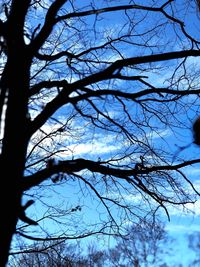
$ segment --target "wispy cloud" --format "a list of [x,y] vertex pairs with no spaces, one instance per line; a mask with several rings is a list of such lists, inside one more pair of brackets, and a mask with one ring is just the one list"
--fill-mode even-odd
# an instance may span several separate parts
[[147,133],[146,138],[155,139],[163,137],[168,137],[173,134],[172,133],[169,129],[165,129],[167,130],[150,131],[151,132]]
[[165,228],[165,230],[173,234],[173,233],[178,234],[176,233],[185,234],[190,234],[194,232],[200,232],[200,229],[199,224],[195,223],[194,224],[190,223],[189,225],[187,224],[185,224],[185,225],[180,222],[180,224],[172,223],[173,224],[168,223]]
[[81,155],[90,153],[90,155],[101,154],[110,153],[117,150],[119,148],[118,145],[116,145],[112,143],[109,141],[110,137],[111,136],[107,136],[106,139],[103,135],[102,138],[99,140],[95,140],[91,142],[86,143],[74,144],[68,146],[68,149],[72,151],[74,155]]

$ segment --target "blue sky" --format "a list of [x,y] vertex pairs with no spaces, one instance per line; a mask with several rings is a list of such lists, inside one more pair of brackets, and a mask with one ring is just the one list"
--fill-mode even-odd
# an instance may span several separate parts
[[[146,147],[138,146],[137,143],[148,142],[150,146],[162,152],[167,151],[173,155],[177,150],[179,146],[185,146],[193,141],[191,129],[195,114],[199,109],[199,101],[194,102],[192,97],[183,100],[179,108],[173,102],[168,110],[166,103],[155,104],[150,100],[145,108],[152,108],[162,116],[163,124],[153,113],[144,113],[141,105],[135,102],[125,101],[130,115],[134,120],[134,125],[128,123],[129,116],[123,112],[125,107],[118,101],[107,96],[103,101],[93,100],[96,106],[100,108],[102,112],[99,116],[98,126],[104,125],[108,129],[103,130],[92,125],[90,120],[86,116],[84,119],[73,110],[72,106],[66,106],[55,114],[56,119],[64,123],[67,116],[66,132],[56,136],[52,133],[61,126],[57,121],[48,121],[41,129],[50,136],[43,140],[44,134],[40,132],[36,133],[29,147],[30,152],[41,139],[40,146],[31,154],[28,164],[38,160],[38,156],[45,156],[47,148],[50,152],[55,149],[62,150],[57,155],[58,160],[82,157],[96,161],[100,160],[105,161],[109,158],[116,159],[125,154],[132,154],[124,162],[130,164],[140,160],[139,156],[143,153],[148,164],[154,163],[155,159],[150,152],[144,153]],[[84,183],[75,179],[68,179],[59,186],[41,188],[35,204],[26,212],[34,218],[40,219],[41,212],[45,207],[47,218],[49,214],[53,214],[55,210],[43,205],[45,203],[54,205],[56,203],[67,212],[77,205],[81,205],[81,210],[72,215],[73,219],[67,217],[68,233],[75,225],[83,230],[87,230],[88,223],[93,224],[104,219],[105,209],[96,198],[95,194],[90,194]],[[187,243],[183,239],[185,235],[193,231],[199,231],[200,201],[198,200],[194,206],[189,204],[184,207],[195,211],[196,215],[189,213],[185,210],[168,207],[171,219],[168,223],[166,215],[163,211],[163,219],[166,223],[166,228],[175,239],[180,240],[180,249],[179,258],[184,262],[188,256]],[[179,46],[188,48],[188,40],[176,38],[171,25],[166,25],[164,37],[160,38],[164,32],[158,31],[157,36],[151,36],[149,43],[155,45],[159,40],[162,44],[161,48],[133,46],[127,43],[116,44],[116,48],[120,49],[122,54],[128,57],[147,54],[177,50]],[[42,64],[33,63],[32,74],[37,76],[33,79],[33,83],[41,78],[46,79],[66,78],[70,83],[81,78],[81,74],[71,75],[70,71],[66,72],[62,71],[66,66],[66,60],[61,58],[56,64],[52,63],[42,71],[38,72],[42,68]],[[157,86],[166,86],[170,84],[169,80],[174,70],[174,62],[152,64],[157,70],[140,71],[136,68],[128,71],[134,75],[139,74],[148,76],[146,81]],[[115,36],[116,30],[120,28],[124,22],[125,17],[119,17],[115,14],[107,17],[105,22],[98,21],[96,25],[100,32],[98,38],[94,40],[95,32],[87,32],[88,38],[93,38],[90,45],[99,45],[110,38]],[[70,38],[65,37],[61,41],[71,52],[79,53],[85,46],[89,46],[88,39],[82,35],[77,37],[66,30],[65,34]],[[145,212],[149,209],[135,191],[122,191],[123,200],[130,204],[135,212]],[[114,89],[123,89],[133,93],[146,87],[136,82],[133,87],[132,82],[117,81],[107,82],[101,85],[108,89],[111,84]],[[53,88],[51,92],[48,88],[46,96],[33,101],[30,107],[36,109],[31,114],[32,120],[57,92],[57,88]],[[105,188],[100,182],[101,176],[93,177],[84,170],[81,174],[92,179],[99,191],[105,196],[117,196],[117,189],[112,189],[112,183],[108,184],[110,191],[106,192]],[[198,37],[199,32],[198,27],[199,20],[185,12],[186,30]],[[185,168],[185,172],[194,183],[197,189],[200,189],[199,177],[200,167],[197,165]],[[114,133],[110,129],[117,130],[106,118],[106,116],[125,125],[132,135],[129,139],[121,135],[119,130]],[[147,16],[146,24],[139,25],[135,30],[148,31],[154,21],[162,25],[163,17],[159,15],[152,16]],[[179,158],[198,158],[200,150],[198,146],[193,145],[179,154]],[[199,83],[198,69],[199,65],[198,59],[188,59],[188,66],[194,74],[193,84]],[[102,60],[114,61],[122,56],[114,50],[98,53]],[[86,115],[95,114],[94,109],[88,103],[82,102],[80,107]],[[43,220],[40,225],[53,229],[56,221]],[[93,28],[95,20],[93,16],[84,21]],[[113,207],[113,212],[116,217],[125,215]],[[175,119],[170,117],[169,111],[173,110],[178,113]],[[179,86],[184,88],[188,85],[185,80],[180,82]],[[33,189],[28,197],[38,194],[37,189]],[[144,38],[136,36],[134,42],[141,42]],[[39,8],[36,15],[45,16]],[[93,69],[99,67],[98,63],[92,63]],[[115,1],[120,4],[127,4],[127,1]],[[57,231],[62,230],[67,226],[63,224]],[[95,59],[95,55],[89,54],[89,59]],[[83,64],[82,62],[76,67],[81,70]],[[58,46],[54,51],[59,52],[62,47]],[[85,63],[84,67],[89,73],[90,69]],[[183,1],[177,1],[179,9]],[[49,49],[50,44],[45,44],[45,49]],[[79,92],[74,92],[71,97],[75,97]],[[129,224],[131,221],[125,220],[124,225]],[[129,28],[125,26],[121,32],[125,31]],[[168,40],[173,42],[167,47]],[[43,162],[38,168],[45,167]],[[102,63],[100,67],[104,68],[106,64]],[[93,87],[94,91],[98,89],[97,85]],[[181,129],[176,126],[181,122]],[[46,185],[53,184],[47,180]],[[52,37],[59,40],[56,34]],[[61,25],[58,29],[59,33],[62,29]],[[73,21],[68,24],[73,27]],[[177,74],[181,75],[183,68]],[[51,71],[56,67],[57,72]],[[170,127],[166,122],[171,122]],[[191,189],[188,185],[188,193]],[[123,164],[122,158],[119,163]],[[83,40],[77,44],[79,39]],[[40,236],[40,231],[36,234]]]

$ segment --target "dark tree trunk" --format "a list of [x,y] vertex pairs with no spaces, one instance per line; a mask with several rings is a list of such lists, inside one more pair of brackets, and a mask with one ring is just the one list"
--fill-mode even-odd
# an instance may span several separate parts
[[[21,206],[21,201],[22,193],[20,190],[20,183],[24,174],[26,153],[28,141],[27,136],[28,123],[27,114],[27,102],[28,80],[29,76],[27,72],[28,68],[23,66],[25,65],[22,58],[17,64],[20,65],[20,61],[23,62],[19,68],[19,71],[16,70],[16,65],[11,60],[11,65],[6,69],[7,73],[5,71],[5,77],[11,77],[11,81],[6,88],[8,90],[7,95],[7,106],[5,118],[4,136],[2,145],[1,164],[2,184],[1,189],[2,191],[0,197],[1,216],[0,229],[0,267],[6,266],[8,258],[10,247],[13,235],[15,232]],[[17,78],[13,78],[14,71],[17,73]]]
[[7,21],[4,25],[4,37],[6,41],[7,49],[7,62],[3,74],[2,72],[0,103],[6,103],[6,108],[4,121],[3,123],[4,127],[2,147],[0,162],[2,183],[1,187],[0,202],[1,215],[0,228],[0,267],[5,267],[8,260],[10,248],[13,236],[15,232],[21,206],[21,202],[22,192],[20,192],[20,183],[24,174],[26,153],[28,141],[27,137],[28,121],[27,115],[29,82],[29,75],[31,60],[28,54],[26,45],[24,42],[24,25],[25,17],[31,0],[24,0],[20,2],[16,0],[13,0]]
[[3,140],[2,144],[1,163],[2,184],[1,189],[2,191],[0,197],[1,218],[0,229],[0,267],[5,267],[8,260],[9,252],[13,236],[15,232],[21,206],[21,201],[22,193],[20,190],[20,183],[23,178],[25,167],[25,163],[28,141],[27,135],[28,129],[28,123],[29,123],[27,115],[28,101],[29,77],[29,68],[30,64],[28,64],[26,55],[24,49],[24,54],[12,54],[8,59],[2,78],[2,90],[6,90],[6,103],[7,101],[4,125],[5,123]]
[[[12,238],[15,232],[16,228],[18,213],[17,211],[20,204],[19,198],[19,196],[17,200],[16,194],[13,189],[12,191],[11,189],[12,185],[6,189],[3,185],[1,190],[5,192],[4,193],[0,198],[1,203],[1,212],[0,233],[0,267],[2,267],[6,266],[8,260],[10,248],[12,240]],[[8,179],[9,177],[5,178]],[[3,197],[4,194],[4,199]]]
[[[20,183],[23,177],[25,166],[25,162],[27,146],[27,138],[26,136],[28,119],[26,115],[27,111],[27,102],[24,91],[27,91],[27,84],[23,84],[24,76],[22,79],[22,73],[18,73],[18,79],[14,79],[17,85],[9,85],[8,90],[7,109],[5,119],[4,136],[2,145],[1,164],[1,173],[2,181],[0,199],[1,218],[0,227],[0,267],[5,267],[7,262],[12,238],[15,232],[21,206],[21,201],[22,193],[20,190]],[[8,73],[13,73],[13,69],[11,68]],[[21,85],[17,82],[20,80],[23,81]]]

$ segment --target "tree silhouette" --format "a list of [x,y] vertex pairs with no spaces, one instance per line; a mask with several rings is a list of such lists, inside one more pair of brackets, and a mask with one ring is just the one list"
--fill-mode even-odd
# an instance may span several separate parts
[[128,226],[126,235],[121,238],[116,238],[116,244],[114,248],[108,251],[110,266],[118,266],[122,267],[124,266],[128,267],[135,266],[133,267],[142,266],[146,266],[144,267],[153,266],[167,266],[169,265],[165,262],[167,258],[172,252],[173,243],[173,239],[168,236],[166,230],[165,232],[164,226],[161,222],[152,220],[147,222],[141,220],[140,224]]
[[93,234],[119,234],[123,227],[123,223],[129,221],[137,222],[139,219],[155,213],[162,208],[169,218],[168,206],[184,205],[195,202],[199,194],[186,168],[188,166],[196,166],[200,163],[198,144],[192,145],[193,153],[189,153],[185,150],[174,159],[174,154],[179,147],[186,144],[191,136],[192,125],[199,113],[199,76],[198,59],[200,55],[198,33],[194,26],[199,24],[196,9],[196,1],[182,1],[181,5],[176,1],[147,1],[143,3],[132,1],[125,3],[121,1],[86,1],[56,0],[52,1],[34,0],[5,0],[1,2],[0,37],[1,52],[0,109],[1,150],[0,163],[2,180],[0,238],[0,266],[5,266],[10,252],[16,249],[16,239],[19,235],[25,239],[42,241],[83,238]]
[[46,242],[38,247],[38,243],[33,244],[28,250],[12,256],[8,266],[13,267],[19,267],[17,266],[25,267],[40,266],[41,262],[43,267],[52,267],[56,266],[65,267],[78,267],[87,266],[91,267],[95,266],[99,267],[106,266],[114,267],[143,266],[147,267],[150,266],[168,267],[168,264],[165,262],[167,258],[166,256],[172,254],[173,241],[167,234],[162,223],[161,222],[152,220],[147,222],[142,221],[138,224],[127,227],[123,236],[117,236],[115,244],[108,248],[97,247],[98,241],[96,240],[89,242],[87,246],[83,243],[77,244],[69,244],[66,242]]
[[195,266],[199,266],[200,262],[199,252],[200,250],[200,236],[199,232],[195,232],[195,230],[193,233],[188,235],[188,246],[194,253],[194,257],[193,261],[189,264],[189,267]]

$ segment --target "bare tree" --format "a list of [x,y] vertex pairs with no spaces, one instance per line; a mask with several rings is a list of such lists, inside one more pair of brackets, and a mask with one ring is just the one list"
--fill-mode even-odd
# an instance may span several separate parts
[[69,244],[65,242],[45,242],[39,246],[37,242],[30,247],[29,250],[16,254],[12,255],[9,266],[13,267],[17,266],[26,267],[30,266],[65,267],[79,267],[83,266],[94,267],[99,267],[108,266],[112,267],[145,266],[166,267],[169,265],[165,262],[168,256],[172,255],[173,239],[169,237],[164,228],[164,224],[158,221],[156,223],[154,220],[150,221],[141,221],[140,224],[132,225],[127,227],[123,236],[118,236],[110,248],[106,247],[98,246],[98,239],[91,240],[87,245],[83,243],[73,244]]
[[193,251],[195,255],[193,260],[189,265],[189,267],[195,266],[193,267],[199,266],[200,262],[200,233],[198,232],[194,232],[188,236],[188,247]]
[[34,266],[49,267],[75,267],[88,266],[88,260],[80,252],[78,244],[69,244],[62,242],[52,241],[44,242],[44,244],[40,244],[39,247],[37,242],[31,245],[27,251],[23,253],[12,255],[11,259],[8,264],[8,266],[13,267],[21,266],[22,267],[30,267]]
[[23,0],[3,0],[0,7],[0,43],[1,47],[0,76],[1,149],[0,164],[2,177],[0,239],[0,266],[5,266],[8,260],[9,252],[16,252],[16,238],[20,236],[31,241],[60,240],[82,238],[94,234],[119,234],[123,227],[123,223],[129,221],[137,222],[141,218],[155,213],[162,208],[169,218],[168,207],[195,202],[199,194],[187,170],[187,166],[195,166],[200,163],[198,146],[200,141],[195,139],[196,146],[192,145],[194,153],[189,153],[181,148],[193,141],[191,133],[193,122],[199,114],[199,74],[198,59],[200,55],[199,46],[199,35],[195,27],[199,24],[196,1],[167,1],[121,1]]
[[169,254],[173,254],[173,240],[167,234],[162,223],[153,221],[141,221],[140,224],[134,225],[127,227],[127,231],[125,236],[116,239],[117,243],[115,247],[109,250],[109,257],[110,266],[130,267],[132,266],[136,267],[145,266],[145,267],[152,266],[168,266],[166,262],[167,256],[172,256]]

